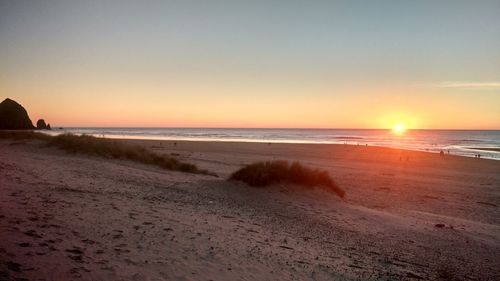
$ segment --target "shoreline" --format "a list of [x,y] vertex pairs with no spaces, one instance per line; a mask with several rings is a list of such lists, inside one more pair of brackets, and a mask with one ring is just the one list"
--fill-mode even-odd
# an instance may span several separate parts
[[492,148],[488,147],[466,147],[469,149],[485,151],[500,152],[500,148],[490,147]]
[[[293,140],[275,139],[269,140],[263,139],[239,138],[229,138],[194,137],[189,137],[147,136],[141,136],[121,135],[107,134],[87,133],[96,137],[104,137],[110,139],[115,139],[120,140],[125,139],[142,141],[179,141],[207,142],[240,143],[250,143],[293,144],[328,145],[339,145],[362,146],[380,147],[387,148],[414,151],[433,153],[437,153],[450,151],[452,155],[474,158],[477,152],[483,151],[481,159],[500,160],[500,147],[498,151],[494,149],[473,151],[477,149],[466,145],[445,146],[441,148],[436,148],[436,146],[432,146],[419,148],[417,144],[416,147],[410,147],[407,145],[394,143],[394,145],[388,144],[372,144],[361,136],[358,143],[358,137],[347,136],[344,139],[336,141],[326,140]],[[49,132],[41,132],[50,135],[57,135],[65,132],[56,130]],[[65,133],[84,134],[76,132],[67,132]],[[180,128],[183,129],[192,129],[190,128]],[[301,129],[297,129],[299,132]]]
[[[258,141],[254,141],[212,140],[198,140],[176,139],[158,139],[136,138],[116,138],[104,137],[107,139],[129,142],[140,143],[153,143],[157,142],[170,144],[177,143],[194,143],[192,144],[201,143],[199,144],[208,143],[218,144],[247,145],[257,144],[281,146],[282,145],[287,146],[292,145],[317,147],[319,146],[346,147],[369,148],[384,150],[388,150],[388,152],[413,153],[423,153],[433,155],[439,155],[439,151],[415,150],[404,148],[390,147],[384,146],[372,145],[329,143],[291,142],[276,142]],[[449,154],[445,153],[444,157],[461,157],[469,159],[476,158],[472,156],[470,156],[455,154]],[[481,156],[482,157],[476,160],[485,160],[500,161],[500,158],[490,158]],[[494,151],[500,151],[500,148]]]
[[[396,147],[375,145],[363,144],[342,143],[322,142],[292,141],[268,140],[240,140],[220,139],[220,140],[193,138],[194,139],[184,138],[165,138],[161,137],[157,138],[139,137],[136,138],[127,136],[128,137],[108,135],[103,136],[96,134],[88,134],[95,137],[121,141],[134,141],[139,142],[143,141],[148,142],[168,142],[172,143],[177,142],[222,143],[245,144],[264,144],[287,145],[322,145],[343,146],[366,147],[371,147],[412,152],[420,152],[432,154],[439,154],[440,151],[431,151],[424,149],[419,150],[417,149],[402,148]],[[494,152],[500,152],[500,148],[497,150],[490,150],[467,147],[463,147],[464,149],[473,150],[478,149],[478,150]],[[456,154],[449,154],[445,153],[445,156],[455,156],[469,158],[476,158],[472,156]],[[487,156],[482,156],[481,159],[500,161],[500,158],[489,157]],[[58,134],[49,134],[48,135],[54,136]]]

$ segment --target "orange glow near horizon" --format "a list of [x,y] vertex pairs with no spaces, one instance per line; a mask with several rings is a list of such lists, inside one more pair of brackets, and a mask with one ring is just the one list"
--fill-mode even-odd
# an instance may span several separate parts
[[[69,102],[49,103],[45,101],[37,102],[38,98],[32,99],[17,99],[27,110],[33,122],[41,117],[54,126],[71,127],[192,127],[261,128],[341,128],[364,129],[391,129],[395,135],[403,135],[407,129],[497,129],[499,125],[494,122],[486,123],[484,117],[473,114],[469,108],[462,109],[457,107],[447,109],[451,114],[456,116],[461,112],[471,118],[463,120],[459,123],[453,118],[443,117],[442,112],[422,104],[419,111],[413,110],[403,114],[390,112],[389,106],[372,107],[367,103],[361,100],[345,101],[339,101],[323,99],[307,100],[289,98],[285,104],[278,100],[268,98],[265,103],[248,99],[236,100],[210,100],[206,98],[201,98],[196,103],[191,100],[173,99],[162,101],[124,101],[120,104],[101,99],[100,103],[95,104],[87,101],[73,103]],[[357,108],[358,113],[354,114],[348,108]],[[494,115],[490,120],[495,121]],[[75,96],[75,100],[81,99]]]
[[[58,86],[41,84],[36,87],[24,84],[0,84],[0,91],[10,94],[2,98],[9,97],[17,101],[25,107],[34,123],[41,117],[55,127],[199,127],[234,128],[306,128],[393,129],[394,125],[401,123],[408,129],[500,129],[500,120],[494,109],[498,104],[477,97],[466,105],[443,94],[439,95],[435,90],[416,89],[392,85],[382,87],[375,85],[367,85],[363,87],[325,87],[309,88],[294,86],[249,85],[241,88],[236,85],[229,86],[222,83],[218,85],[174,82],[168,85],[153,85],[138,83],[113,83],[109,85],[85,84],[76,82]],[[478,115],[477,109],[491,107]],[[338,92],[337,96],[331,95],[332,91]],[[408,94],[403,99],[401,93]],[[303,95],[306,91],[311,95]]]
[[393,126],[392,131],[395,135],[400,136],[404,135],[407,129],[406,126],[402,123],[398,123]]

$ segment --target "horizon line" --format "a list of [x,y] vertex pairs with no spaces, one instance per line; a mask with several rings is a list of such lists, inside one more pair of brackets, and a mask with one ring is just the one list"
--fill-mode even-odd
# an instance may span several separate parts
[[[170,127],[146,126],[65,126],[53,125],[51,129],[68,128],[98,128],[121,129],[248,129],[271,130],[391,130],[394,128],[339,128],[317,127],[308,127],[310,128],[302,127],[190,127],[174,126]],[[477,129],[465,128],[456,129],[450,128],[413,128],[415,129],[408,128],[407,131],[418,131],[429,130],[450,131],[500,131],[500,128],[489,129],[485,129],[475,128]]]

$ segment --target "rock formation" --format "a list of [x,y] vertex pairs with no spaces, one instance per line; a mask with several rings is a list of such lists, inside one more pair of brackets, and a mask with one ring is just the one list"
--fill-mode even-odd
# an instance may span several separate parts
[[45,119],[40,119],[38,120],[36,125],[37,129],[45,130],[49,130],[51,129],[50,124],[46,124],[44,120]]
[[29,117],[26,110],[19,104],[11,99],[7,98],[7,99],[0,103],[0,129],[16,130],[19,129],[34,129],[32,122]]

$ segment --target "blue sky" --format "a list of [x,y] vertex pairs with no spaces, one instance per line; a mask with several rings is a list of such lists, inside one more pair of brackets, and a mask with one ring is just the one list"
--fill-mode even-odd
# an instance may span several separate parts
[[[0,1],[0,91],[3,96],[16,98],[33,109],[35,115],[42,114],[63,125],[108,125],[280,127],[383,127],[395,122],[406,122],[411,127],[442,128],[500,128],[500,1]],[[95,120],[86,116],[82,106],[94,108],[99,118]],[[349,109],[356,108],[357,116]],[[463,116],[472,117],[462,121]]]

